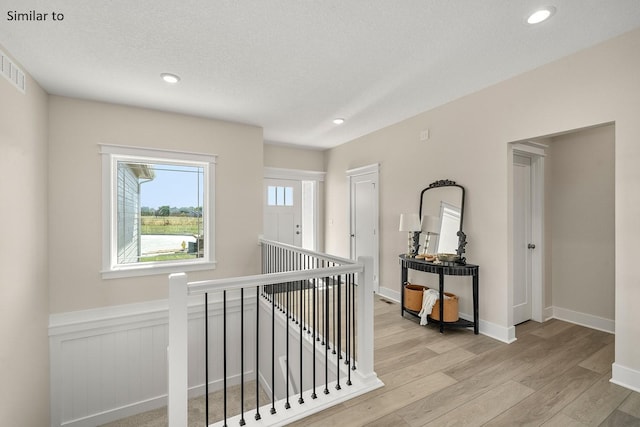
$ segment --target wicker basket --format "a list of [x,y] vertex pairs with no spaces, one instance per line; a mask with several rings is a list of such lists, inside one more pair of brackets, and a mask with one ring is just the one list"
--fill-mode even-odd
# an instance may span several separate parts
[[[455,322],[459,320],[458,307],[458,297],[453,294],[445,292],[445,296],[450,297],[444,299],[443,319],[444,322]],[[440,300],[437,300],[433,307],[430,317],[434,320],[439,321],[440,319],[439,311],[440,309]]]
[[413,311],[418,312],[421,310],[422,306],[423,293],[426,287],[419,285],[412,284],[407,282],[404,288],[404,308]]

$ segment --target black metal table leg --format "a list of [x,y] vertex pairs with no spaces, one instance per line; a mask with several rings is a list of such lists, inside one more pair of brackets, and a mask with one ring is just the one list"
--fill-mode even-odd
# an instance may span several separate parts
[[440,300],[439,309],[439,319],[440,333],[444,333],[444,276],[443,272],[439,272],[439,296]]
[[473,284],[473,305],[474,327],[474,334],[479,335],[479,312],[478,314],[479,302],[478,300],[479,296],[479,271],[477,271],[475,275],[474,274],[472,278]]
[[408,280],[408,270],[407,266],[403,263],[402,262],[401,271],[401,316],[405,315],[404,314],[404,302],[405,304],[404,297],[404,289],[405,285]]

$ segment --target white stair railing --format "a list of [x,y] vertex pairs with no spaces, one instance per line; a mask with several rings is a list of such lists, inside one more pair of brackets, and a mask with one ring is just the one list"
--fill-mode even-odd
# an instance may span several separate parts
[[[225,394],[225,418],[220,425],[273,425],[283,425],[344,401],[383,385],[373,371],[373,303],[372,258],[362,257],[356,262],[309,251],[273,242],[262,240],[263,256],[263,271],[273,271],[258,275],[193,282],[184,273],[172,274],[169,279],[168,416],[170,427],[188,426],[188,315],[187,308],[189,296],[223,292],[225,300],[227,292],[243,289],[252,291],[259,289],[255,312],[256,322],[271,322],[274,328],[278,325],[279,331],[274,330],[271,334],[295,338],[300,348],[299,365],[301,384],[303,365],[303,346],[310,352],[314,355],[304,359],[322,362],[321,353],[325,361],[335,367],[336,380],[324,384],[324,392],[316,393],[305,386],[306,399],[301,391],[299,400],[290,405],[288,390],[286,399],[275,398],[267,405],[256,409],[256,417],[244,418],[244,414],[227,419]],[[283,299],[281,306],[276,306],[276,287],[285,284],[300,284],[296,298],[302,294],[302,284],[310,283],[315,292],[329,293],[328,286],[334,286],[332,295],[340,300],[341,286],[351,281],[353,293],[349,301],[349,290],[345,290],[348,304],[354,304],[354,310],[345,322],[357,327],[357,331],[346,332],[356,341],[341,347],[340,331],[332,339],[328,329],[311,331],[313,324],[310,312],[304,313],[306,302],[299,305],[297,314],[290,310],[289,299]],[[260,381],[272,374],[270,366],[257,366],[257,354],[255,380]],[[332,312],[333,320],[324,318],[325,325],[340,322],[341,306],[336,311],[334,298]],[[328,299],[324,298],[321,308],[328,314],[331,307]],[[261,352],[271,351],[273,358],[276,350],[272,340],[272,348],[256,348]],[[349,378],[348,385],[340,387],[340,376]],[[277,385],[266,382],[264,388],[273,390]],[[268,320],[260,312],[270,312]],[[303,369],[310,370],[311,366],[308,362]],[[315,344],[321,337],[323,345]],[[315,369],[310,375],[316,379]],[[244,340],[243,336],[230,339]],[[289,359],[288,345],[285,358]],[[344,369],[339,365],[348,363]],[[261,375],[263,370],[270,375]]]

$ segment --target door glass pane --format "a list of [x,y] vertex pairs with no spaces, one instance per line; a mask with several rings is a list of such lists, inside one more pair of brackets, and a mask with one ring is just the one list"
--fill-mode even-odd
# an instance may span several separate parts
[[274,186],[268,186],[267,191],[267,202],[268,206],[275,206],[276,204],[276,187]]
[[285,194],[284,205],[287,206],[293,206],[293,188],[291,187],[285,187]]
[[276,205],[281,206],[284,204],[284,187],[279,186],[277,187],[276,188]]

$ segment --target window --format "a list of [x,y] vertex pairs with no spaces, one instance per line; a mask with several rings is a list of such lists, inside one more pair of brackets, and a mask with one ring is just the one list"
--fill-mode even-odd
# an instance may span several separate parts
[[214,268],[213,199],[215,156],[189,153],[108,145],[100,145],[103,158],[103,278],[122,277]]
[[268,186],[267,191],[267,202],[268,206],[293,206],[293,187],[286,186]]

